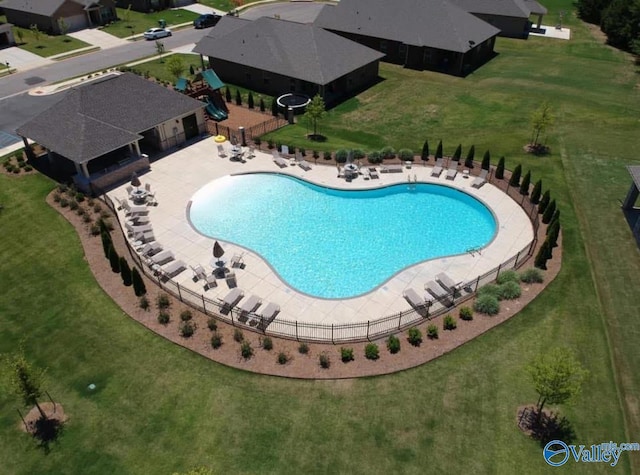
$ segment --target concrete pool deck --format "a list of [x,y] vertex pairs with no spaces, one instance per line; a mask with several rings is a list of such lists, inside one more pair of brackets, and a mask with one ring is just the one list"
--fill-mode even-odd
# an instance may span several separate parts
[[[454,180],[447,180],[445,170],[439,178],[430,177],[433,163],[427,166],[417,164],[399,173],[380,173],[378,180],[363,180],[361,176],[349,183],[338,177],[336,167],[317,164],[308,172],[296,165],[280,169],[273,161],[271,155],[263,152],[256,152],[256,157],[242,163],[219,157],[214,140],[210,137],[179,150],[151,164],[151,171],[139,177],[143,183],[150,183],[159,205],[149,208],[149,215],[156,240],[188,265],[195,266],[199,264],[211,272],[212,249],[215,238],[204,237],[192,227],[187,216],[188,205],[194,193],[212,180],[232,174],[252,172],[267,172],[289,174],[323,186],[353,190],[378,187],[407,182],[409,176],[419,182],[447,185],[465,192],[481,200],[492,209],[497,221],[497,233],[492,242],[479,253],[469,253],[426,261],[404,269],[370,293],[350,299],[329,300],[312,297],[301,293],[284,282],[260,256],[233,243],[221,242],[225,251],[224,260],[229,261],[234,254],[243,254],[244,268],[232,269],[236,275],[238,287],[244,291],[245,299],[254,294],[261,298],[265,307],[269,301],[278,304],[281,310],[276,319],[318,324],[365,323],[412,308],[403,297],[403,291],[413,287],[421,296],[425,296],[424,284],[441,272],[446,272],[455,282],[470,282],[511,258],[528,245],[533,239],[533,229],[530,221],[520,206],[507,195],[489,183],[478,189],[472,188],[473,177],[465,178],[460,171]],[[219,279],[217,288],[204,291],[202,281],[192,282],[193,272],[189,268],[172,279],[181,286],[212,299],[222,298],[230,291],[223,279]],[[107,194],[112,198],[125,199],[127,183]],[[313,243],[308,243],[309,255],[313,255]],[[393,252],[393,243],[388,249],[380,252]]]

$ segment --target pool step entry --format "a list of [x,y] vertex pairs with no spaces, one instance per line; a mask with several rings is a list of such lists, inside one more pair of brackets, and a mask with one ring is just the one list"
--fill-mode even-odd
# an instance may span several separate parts
[[466,252],[470,254],[472,256],[477,253],[479,255],[481,255],[481,248],[479,247],[473,247],[466,250]]

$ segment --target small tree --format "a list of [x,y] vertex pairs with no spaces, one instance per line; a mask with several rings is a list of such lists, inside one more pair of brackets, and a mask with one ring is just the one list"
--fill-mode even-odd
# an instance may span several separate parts
[[529,193],[529,189],[531,177],[531,172],[527,171],[521,183],[519,192],[523,195],[528,195]]
[[550,201],[550,191],[546,190],[543,195],[539,203],[538,204],[538,212],[539,214],[543,214]]
[[509,183],[509,185],[513,187],[517,187],[520,185],[521,171],[521,166],[519,163],[515,168],[511,176]]
[[277,99],[274,97],[271,102],[271,112],[273,117],[278,117],[279,113],[278,108]]
[[39,41],[40,39],[41,32],[37,24],[32,24],[31,26],[30,24],[30,29],[32,32],[36,41]]
[[461,144],[459,144],[456,149],[452,157],[452,159],[456,161],[457,162],[459,162],[461,157],[462,151],[462,149]]
[[534,266],[539,269],[547,270],[546,263],[549,258],[550,249],[551,249],[548,239],[545,239],[538,252],[535,258],[534,262]]
[[236,89],[235,100],[235,102],[237,106],[241,106],[242,104],[242,97],[240,92],[239,89]]
[[250,91],[248,95],[248,108],[250,109],[254,109],[254,100],[252,92]]
[[429,146],[428,141],[426,138],[422,148],[421,156],[421,160],[424,162],[428,161],[429,159]]
[[68,24],[63,17],[59,17],[57,21],[59,30],[61,35],[66,36],[69,30],[69,26]]
[[167,61],[167,69],[170,74],[176,79],[180,78],[183,73],[185,69],[185,65],[182,59],[179,55],[171,55]]
[[261,112],[265,112],[265,105],[264,100],[261,96],[260,98],[259,104],[259,108]]
[[114,245],[111,245],[109,251],[109,259],[112,271],[115,273],[119,273],[120,271],[120,266],[119,257],[113,246]]
[[195,68],[193,64],[190,64],[189,68],[189,72],[191,76],[194,76],[195,74]]
[[542,182],[540,178],[535,184],[532,191],[530,198],[530,202],[533,204],[537,204],[540,202],[541,190]]
[[26,359],[21,349],[19,354],[8,357],[7,361],[10,372],[10,380],[11,386],[15,394],[22,399],[24,406],[31,406],[35,405],[43,419],[47,419],[46,414],[40,406],[37,399],[41,397],[41,387],[43,380],[44,370],[35,370]]
[[134,294],[139,297],[146,294],[146,287],[142,278],[137,268],[135,266],[132,270],[132,282],[134,290]]
[[557,240],[559,236],[560,228],[560,224],[558,220],[552,222],[552,224],[548,227],[547,232],[547,238],[549,242],[549,246],[552,248],[557,247]]
[[132,272],[125,257],[123,256],[119,258],[120,272],[123,283],[126,286],[132,286]]
[[472,145],[469,150],[466,157],[464,166],[467,168],[471,169],[473,168],[473,164],[475,153],[475,147],[476,146]]
[[485,170],[490,170],[490,152],[491,151],[487,150],[484,155],[483,158],[481,165],[481,168]]
[[541,145],[539,141],[540,135],[544,133],[548,127],[552,125],[554,121],[554,119],[549,102],[543,102],[539,108],[531,114],[531,124],[533,129],[532,138],[532,144],[535,148]]
[[436,160],[440,158],[443,158],[443,149],[442,140],[440,140],[437,147],[435,155]]
[[317,129],[318,123],[325,115],[326,111],[325,107],[325,103],[322,97],[318,94],[316,94],[306,108],[305,117],[309,120],[312,125],[313,131],[312,139],[315,139],[317,136]]
[[17,28],[16,33],[18,37],[19,43],[22,44],[23,42],[24,34],[22,30]]
[[556,206],[556,208],[550,221],[547,230],[547,236],[549,233],[549,229],[554,223],[558,221],[559,223],[560,211]]
[[542,222],[545,224],[549,224],[553,215],[556,210],[556,203],[555,199],[553,199],[546,208],[543,214],[542,218]]
[[227,103],[231,103],[232,99],[231,92],[228,86],[225,89],[225,99]]
[[111,246],[112,248],[112,241],[110,235],[106,230],[102,230],[101,233],[101,237],[103,249],[104,254],[107,259],[109,258],[109,251]]
[[540,419],[545,404],[561,404],[569,402],[580,393],[581,386],[588,374],[576,358],[573,352],[565,348],[555,348],[547,353],[539,354],[529,365],[527,369],[535,389],[539,396],[536,406],[538,413]]
[[159,57],[160,61],[160,63],[164,63],[164,61],[162,55],[165,51],[165,48],[164,43],[158,40],[156,40],[155,43],[156,51]]
[[503,155],[499,160],[497,167],[495,171],[495,178],[498,179],[503,179],[504,177],[505,162],[505,158]]

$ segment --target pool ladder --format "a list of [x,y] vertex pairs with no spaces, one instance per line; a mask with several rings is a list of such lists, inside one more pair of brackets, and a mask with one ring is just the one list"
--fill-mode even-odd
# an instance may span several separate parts
[[472,256],[477,253],[479,255],[481,255],[481,247],[472,247],[470,248],[469,248],[465,251],[468,253]]
[[417,175],[414,174],[412,182],[412,178],[410,174],[407,175],[407,180],[409,185],[408,188],[409,190],[413,190],[416,188],[417,180]]

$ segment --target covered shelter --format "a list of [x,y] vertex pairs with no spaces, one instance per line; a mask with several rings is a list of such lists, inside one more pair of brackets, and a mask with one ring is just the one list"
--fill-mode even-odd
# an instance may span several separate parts
[[636,203],[640,194],[640,166],[634,165],[636,166],[627,166],[627,169],[632,179],[632,182],[626,197],[622,205],[622,209],[636,239],[640,246],[640,208],[636,206]]
[[17,129],[18,133],[26,143],[30,139],[45,148],[51,165],[71,176],[78,188],[88,192],[99,193],[131,176],[132,172],[140,172],[150,167],[149,156],[171,148],[200,135],[206,131],[203,103],[130,73],[112,75],[72,89],[57,103]]

